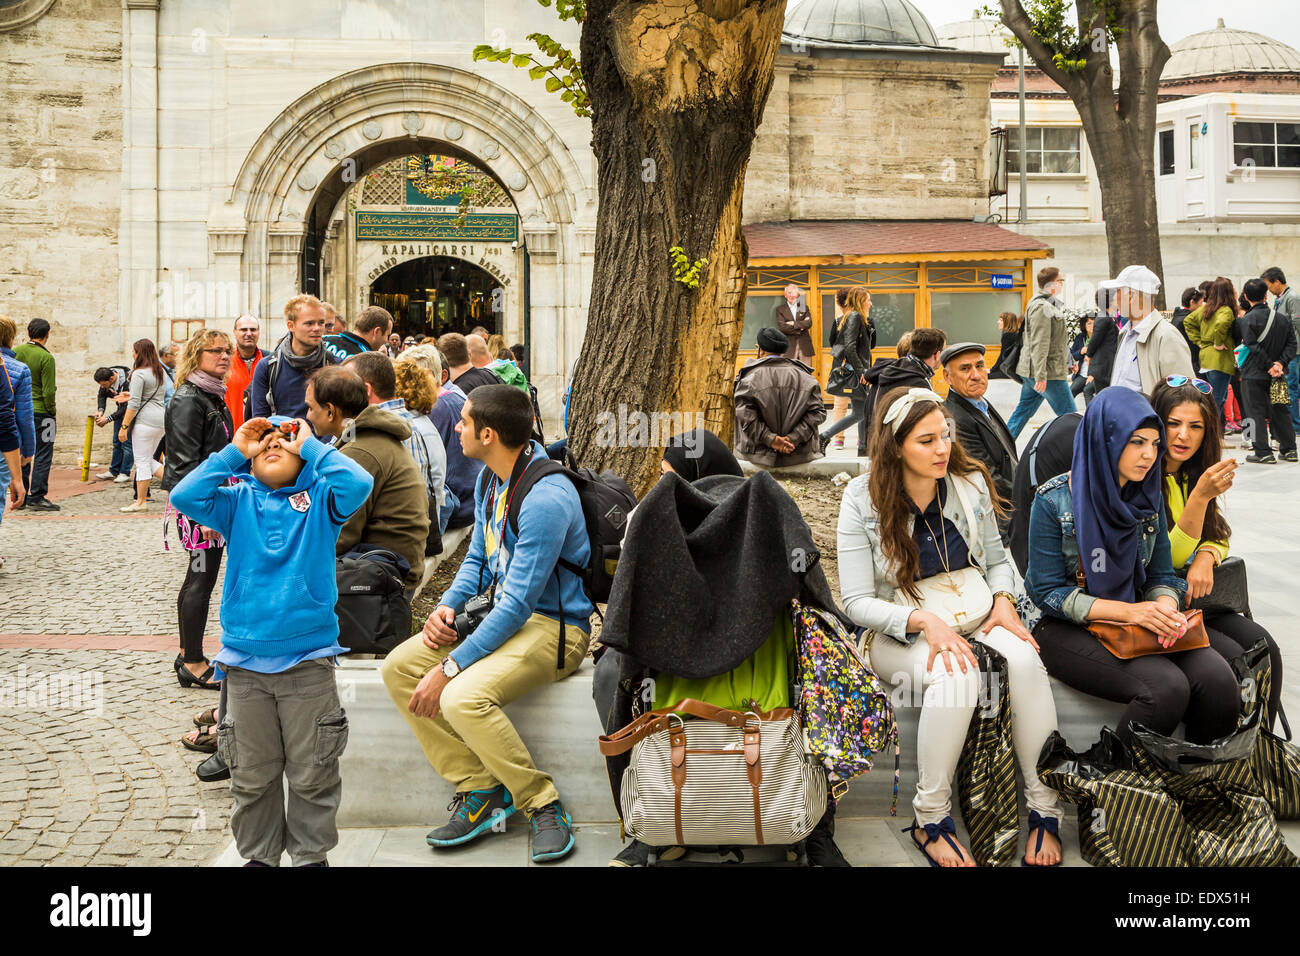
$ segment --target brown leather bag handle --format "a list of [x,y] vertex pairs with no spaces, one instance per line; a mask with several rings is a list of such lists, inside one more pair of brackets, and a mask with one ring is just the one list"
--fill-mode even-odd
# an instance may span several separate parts
[[[598,740],[600,753],[605,756],[617,755],[628,751],[640,740],[653,733],[661,732],[669,727],[672,715],[687,715],[720,723],[734,727],[743,727],[749,718],[747,713],[723,708],[694,699],[684,699],[674,706],[648,712],[612,734],[599,736]],[[754,711],[760,721],[773,721],[792,718],[795,712],[790,708],[776,708],[767,712]]]

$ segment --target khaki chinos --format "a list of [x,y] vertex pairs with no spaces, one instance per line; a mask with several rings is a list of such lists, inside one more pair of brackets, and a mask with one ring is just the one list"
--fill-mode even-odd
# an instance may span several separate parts
[[420,680],[457,647],[453,644],[431,650],[418,633],[391,652],[383,663],[382,676],[395,705],[410,724],[431,766],[460,793],[505,785],[518,809],[532,812],[560,799],[551,776],[538,768],[502,707],[545,685],[576,672],[586,654],[590,638],[581,628],[569,624],[565,629],[565,669],[556,669],[560,625],[557,620],[535,612],[506,642],[453,677],[442,691],[439,713],[432,719],[416,716],[409,711],[409,701]]

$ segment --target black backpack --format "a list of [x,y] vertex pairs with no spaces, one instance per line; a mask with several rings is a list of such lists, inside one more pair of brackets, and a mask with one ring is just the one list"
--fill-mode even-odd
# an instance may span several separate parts
[[354,550],[336,560],[336,577],[338,592],[336,611],[340,629],[338,643],[353,653],[387,654],[412,635],[411,610],[405,591],[405,576],[409,568],[406,561],[390,549],[372,548],[367,550]]
[[[580,579],[584,592],[593,605],[608,602],[613,579],[621,552],[621,544],[629,514],[636,505],[636,498],[626,481],[610,470],[598,473],[591,469],[578,467],[571,457],[568,467],[545,457],[528,467],[528,460],[533,456],[534,448],[530,444],[518,460],[525,465],[514,478],[516,482],[506,518],[517,539],[518,533],[518,513],[529,491],[540,479],[553,474],[562,474],[574,485],[580,499],[589,542],[589,559],[586,568],[560,558],[555,569],[557,580],[562,567]],[[564,668],[564,611],[561,603],[561,635],[557,659],[557,670]]]

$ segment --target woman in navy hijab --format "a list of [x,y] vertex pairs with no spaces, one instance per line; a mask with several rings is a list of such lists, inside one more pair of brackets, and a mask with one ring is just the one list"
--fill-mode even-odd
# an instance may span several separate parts
[[[1034,633],[1049,674],[1086,694],[1128,704],[1117,732],[1128,738],[1132,722],[1168,736],[1182,723],[1187,740],[1204,744],[1235,729],[1239,700],[1238,683],[1228,662],[1211,648],[1177,650],[1187,627],[1181,609],[1187,585],[1173,570],[1161,487],[1164,426],[1145,396],[1125,387],[1104,388],[1088,407],[1075,437],[1071,471],[1039,487],[1030,515],[1027,593],[1045,614]],[[1085,627],[1093,619],[1138,624],[1157,633],[1168,652],[1127,660],[1116,659]]]

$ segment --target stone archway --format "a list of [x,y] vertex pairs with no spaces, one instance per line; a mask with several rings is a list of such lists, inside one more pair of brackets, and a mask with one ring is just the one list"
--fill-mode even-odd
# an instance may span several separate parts
[[355,157],[371,157],[421,149],[435,142],[483,167],[507,188],[520,214],[521,234],[530,259],[532,367],[546,406],[558,409],[565,374],[581,345],[585,314],[582,258],[591,254],[594,232],[595,196],[570,152],[547,122],[521,98],[483,77],[445,65],[399,61],[371,66],[337,76],[294,101],[261,133],[246,156],[226,198],[209,212],[209,237],[217,283],[239,284],[247,299],[243,308],[273,320],[281,303],[299,290],[298,265],[309,211],[318,195],[365,173]]

